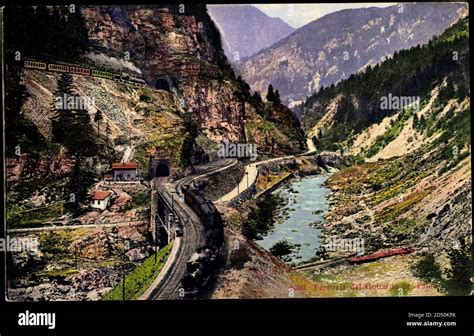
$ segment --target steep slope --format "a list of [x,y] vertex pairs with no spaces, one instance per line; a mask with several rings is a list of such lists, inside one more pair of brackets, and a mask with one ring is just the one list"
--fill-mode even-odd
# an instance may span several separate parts
[[369,64],[374,65],[396,51],[427,42],[433,36],[442,32],[467,12],[467,5],[455,3],[412,3],[382,8],[348,9],[329,14],[298,29],[294,33],[266,49],[243,61],[238,66],[239,71],[252,88],[263,92],[270,83],[279,91],[283,102],[294,106],[313,93],[355,73]]
[[[57,44],[61,42],[56,36],[54,22],[65,8],[43,7],[41,13],[29,8],[6,13],[8,27],[7,44],[8,107],[7,116],[7,152],[8,208],[12,217],[33,209],[37,206],[30,200],[35,197],[45,198],[41,205],[52,212],[38,210],[41,216],[34,221],[40,223],[65,214],[54,207],[55,200],[64,200],[75,185],[74,177],[81,180],[81,202],[85,207],[88,190],[110,162],[135,160],[140,163],[141,177],[148,178],[148,156],[156,154],[171,159],[172,174],[182,174],[189,165],[198,163],[205,158],[204,152],[215,153],[218,141],[255,142],[260,156],[280,155],[304,150],[304,136],[291,111],[281,106],[255,101],[250,95],[248,85],[234,74],[221,48],[219,34],[209,17],[204,6],[186,5],[186,12],[181,14],[179,6],[91,6],[77,8],[82,15],[68,23],[79,22],[78,27],[86,33],[84,39],[87,48],[82,52],[59,54],[60,48],[47,49],[40,53],[27,47],[32,31],[39,30],[48,35],[41,37]],[[72,75],[67,83],[75,96],[93,102],[82,113],[88,133],[71,139],[53,132],[59,116],[53,105],[62,76],[56,73],[23,68],[15,59],[15,50],[21,50],[24,57],[50,62],[81,65],[116,72],[128,72],[144,78],[147,85],[141,88],[125,83],[87,76]],[[72,143],[84,152],[79,155],[68,147]],[[42,24],[32,19],[40,14],[45,17]],[[70,26],[66,26],[73,37],[76,33]],[[31,20],[17,20],[27,15]],[[22,24],[22,35],[16,27]],[[101,119],[95,120],[99,111]]]
[[231,62],[235,62],[241,59],[252,55],[291,34],[295,29],[290,26],[279,18],[273,18],[268,16],[258,9],[250,5],[208,5],[209,14],[219,29],[223,43],[224,52]]
[[[420,253],[434,254],[444,271],[457,266],[447,258],[464,243],[471,244],[472,219],[471,132],[469,52],[469,22],[465,18],[425,45],[399,52],[391,59],[346,80],[311,97],[304,105],[305,112],[304,125],[320,149],[342,150],[350,167],[335,173],[327,183],[332,191],[330,202],[331,208],[323,228],[323,236],[345,238],[363,237],[366,253],[398,246],[410,246]],[[393,97],[418,97],[410,103],[383,109],[381,99],[389,94]],[[405,271],[409,272],[413,258],[400,258],[406,264]]]

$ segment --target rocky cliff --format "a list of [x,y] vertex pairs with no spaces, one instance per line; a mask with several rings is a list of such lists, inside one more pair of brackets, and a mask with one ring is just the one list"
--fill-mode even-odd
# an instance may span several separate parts
[[[238,142],[256,141],[263,151],[275,142],[268,138],[257,141],[261,138],[245,133],[245,122],[260,120],[245,88],[246,84],[236,78],[223,53],[219,33],[206,11],[205,7],[200,5],[155,7],[153,6],[89,7],[82,9],[87,22],[90,39],[98,51],[106,50],[107,54],[119,57],[130,56],[129,61],[139,69],[149,86],[170,92],[183,115],[189,115],[198,125],[203,134],[213,142],[225,141]],[[301,148],[300,139],[290,137],[286,139],[293,143],[293,148]],[[284,131],[289,128],[296,131],[299,125],[274,125]]]

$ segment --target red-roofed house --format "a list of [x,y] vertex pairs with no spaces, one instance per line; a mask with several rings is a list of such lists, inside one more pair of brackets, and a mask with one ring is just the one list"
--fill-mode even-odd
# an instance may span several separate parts
[[131,163],[113,163],[112,166],[113,178],[114,180],[123,181],[137,180],[138,178],[138,170],[139,166],[138,163],[134,162],[129,162]]
[[112,200],[114,196],[114,192],[110,191],[94,190],[96,191],[93,191],[90,197],[90,201],[89,206],[94,209],[102,210],[102,211],[107,209],[111,204]]

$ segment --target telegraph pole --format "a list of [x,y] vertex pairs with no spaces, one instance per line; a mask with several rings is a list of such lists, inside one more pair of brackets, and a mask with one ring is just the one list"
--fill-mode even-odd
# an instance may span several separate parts
[[[125,299],[125,264],[126,263],[124,263],[122,269],[122,295],[124,301]],[[126,239],[125,239],[123,259],[124,259],[124,262],[125,262],[126,258],[126,250],[128,249],[129,245],[129,241]]]

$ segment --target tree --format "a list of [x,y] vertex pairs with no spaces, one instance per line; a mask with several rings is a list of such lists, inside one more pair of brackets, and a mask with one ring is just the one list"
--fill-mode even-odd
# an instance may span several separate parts
[[54,107],[55,115],[52,120],[53,130],[53,138],[55,142],[62,144],[70,150],[73,155],[80,156],[92,156],[97,154],[97,146],[94,139],[94,134],[89,114],[87,110],[84,106],[69,106],[69,98],[75,102],[80,98],[75,93],[72,84],[72,79],[71,75],[67,73],[63,73],[58,81],[57,88],[54,97]]
[[281,103],[280,95],[278,90],[276,90],[275,93],[275,101],[274,99],[275,104],[280,105]]
[[416,129],[417,129],[419,123],[419,119],[417,114],[415,111],[413,118],[413,128]]
[[267,92],[266,99],[267,101],[272,103],[275,102],[275,96],[274,89],[272,85],[273,84],[269,84]]
[[100,138],[100,121],[103,120],[103,116],[100,110],[97,110],[97,111],[94,117],[94,121],[97,122],[98,135]]
[[287,241],[285,240],[281,240],[276,243],[270,248],[270,252],[275,256],[278,257],[282,257],[291,254],[294,248],[294,246]]
[[471,276],[473,263],[470,250],[470,244],[466,244],[462,241],[460,249],[453,249],[449,254],[451,269],[447,271],[447,279],[443,287],[445,291],[448,295],[453,295],[457,296],[468,295],[471,291],[471,283],[470,278]]
[[423,280],[434,283],[440,284],[442,281],[442,273],[439,264],[437,263],[433,254],[426,254],[413,268],[413,274]]
[[89,187],[93,184],[94,180],[93,181],[94,176],[91,172],[82,169],[82,161],[80,157],[76,157],[75,165],[69,179],[66,190],[67,190],[65,209],[70,212],[75,216],[80,215],[82,211],[81,205],[87,200],[88,196],[88,191]]

